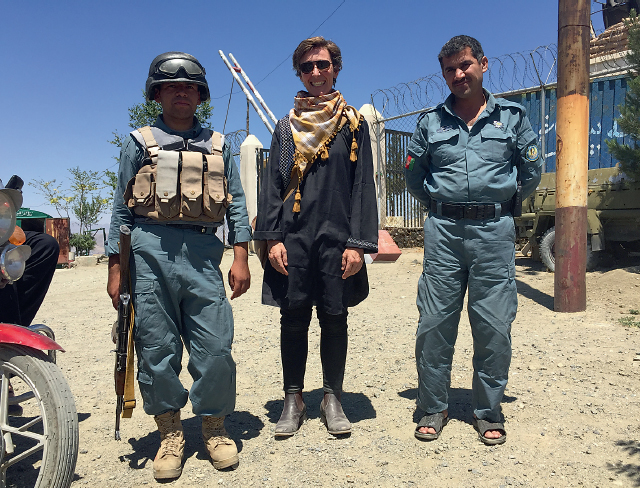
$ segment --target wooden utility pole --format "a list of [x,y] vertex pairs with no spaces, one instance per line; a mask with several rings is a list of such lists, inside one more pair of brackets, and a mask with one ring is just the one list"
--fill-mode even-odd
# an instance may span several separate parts
[[556,171],[555,254],[555,287],[554,309],[559,312],[576,312],[586,310],[587,193],[589,102],[588,96],[589,82],[590,0],[559,0],[558,52]]

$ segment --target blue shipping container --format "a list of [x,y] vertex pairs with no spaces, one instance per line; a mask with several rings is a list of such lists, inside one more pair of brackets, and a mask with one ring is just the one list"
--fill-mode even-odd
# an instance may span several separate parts
[[[628,79],[626,75],[619,75],[610,77],[593,79],[590,83],[589,106],[590,122],[589,127],[589,169],[613,167],[618,162],[609,152],[605,140],[615,138],[622,143],[631,143],[630,137],[621,132],[615,119],[620,116],[619,106],[624,103]],[[519,103],[525,107],[532,126],[540,138],[543,125],[546,138],[544,152],[547,172],[555,172],[556,168],[556,87],[545,90],[545,122],[541,124],[541,89],[535,89],[515,95],[505,96],[505,98]]]

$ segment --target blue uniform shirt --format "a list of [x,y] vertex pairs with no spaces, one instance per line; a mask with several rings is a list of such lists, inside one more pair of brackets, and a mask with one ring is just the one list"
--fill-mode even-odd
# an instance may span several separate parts
[[430,197],[436,200],[453,203],[477,202],[496,203],[510,200],[516,191],[519,165],[523,199],[532,193],[540,181],[542,162],[537,146],[537,138],[526,115],[524,107],[514,102],[495,97],[485,90],[486,107],[472,127],[468,127],[464,121],[453,112],[452,105],[455,96],[449,95],[445,102],[428,111],[418,120],[417,127],[409,144],[405,174],[408,191],[424,205],[428,207]]
[[[107,245],[105,251],[109,255],[119,254],[118,246],[120,225],[125,224],[132,227],[135,220],[144,220],[150,222],[159,222],[136,215],[126,205],[123,198],[129,180],[135,176],[141,167],[145,154],[145,149],[129,134],[125,139],[121,149],[119,170]],[[248,219],[244,193],[237,168],[231,157],[229,147],[225,144],[223,148],[223,155],[225,174],[228,184],[228,190],[232,197],[232,201],[227,208],[226,215],[229,230],[227,238],[230,244],[248,242],[252,239],[252,234]],[[187,139],[193,139],[199,135],[202,130],[200,123],[196,121],[195,125],[188,131],[180,132],[170,129],[159,116],[154,125],[165,132]],[[198,224],[198,222],[189,221],[188,224]],[[205,222],[201,225],[211,225],[211,222]]]

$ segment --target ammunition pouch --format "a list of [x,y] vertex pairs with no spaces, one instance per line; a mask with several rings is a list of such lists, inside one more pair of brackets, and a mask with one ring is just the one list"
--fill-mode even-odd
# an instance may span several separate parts
[[125,203],[138,215],[162,221],[180,221],[221,222],[232,197],[228,192],[227,181],[225,176],[220,134],[213,132],[212,137],[212,149],[210,154],[194,151],[168,151],[160,149],[148,126],[138,130],[144,139],[150,163],[142,166],[136,175],[128,183],[124,196]]

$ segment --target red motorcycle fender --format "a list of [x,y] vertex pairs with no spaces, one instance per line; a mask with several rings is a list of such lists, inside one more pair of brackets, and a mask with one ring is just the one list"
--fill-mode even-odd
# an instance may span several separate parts
[[58,350],[65,352],[61,346],[47,336],[31,331],[24,327],[8,324],[0,323],[0,344],[7,343],[12,344],[16,344],[25,346],[44,351],[51,350]]

